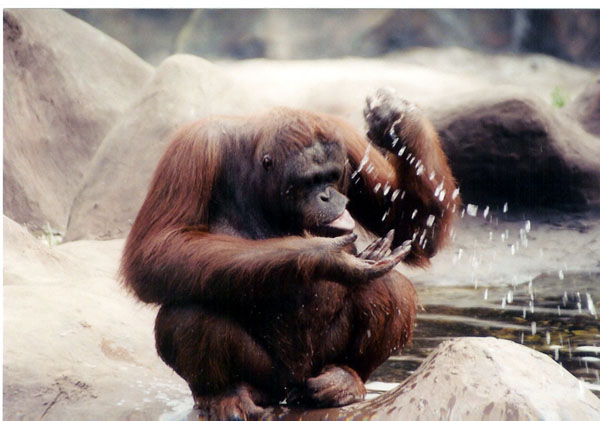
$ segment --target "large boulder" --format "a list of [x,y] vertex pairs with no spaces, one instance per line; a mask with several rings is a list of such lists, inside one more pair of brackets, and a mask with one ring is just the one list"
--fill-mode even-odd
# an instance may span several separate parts
[[[255,60],[214,64],[193,56],[177,55],[170,57],[158,67],[155,76],[107,136],[92,163],[74,203],[66,239],[97,238],[107,239],[125,236],[143,200],[152,174],[173,130],[185,122],[215,113],[244,114],[275,105],[282,105],[335,114],[349,120],[360,130],[364,128],[363,109],[366,96],[381,86],[392,87],[401,96],[421,105],[445,135],[448,124],[461,116],[460,112],[464,104],[471,103],[463,112],[476,113],[470,118],[477,119],[477,113],[494,103],[493,95],[499,95],[498,103],[514,95],[518,103],[522,98],[542,125],[558,120],[537,136],[538,146],[547,143],[552,154],[567,153],[553,144],[571,138],[574,150],[583,150],[576,143],[590,138],[576,122],[549,107],[552,88],[557,82],[569,93],[576,92],[595,78],[592,72],[549,58],[529,57],[518,60],[513,57],[492,57],[457,49],[441,51],[425,49],[381,60],[349,59],[292,62]],[[483,163],[471,162],[471,149],[479,151],[483,159],[495,162],[487,139],[503,133],[476,125],[462,126],[463,134],[451,132],[446,141],[451,144],[457,138],[455,149],[449,148],[467,199],[489,205],[495,196],[499,202],[521,200],[522,196],[485,188],[465,168]],[[532,167],[522,174],[525,185],[540,182],[534,179],[541,170],[529,150],[507,141],[503,145],[514,147],[514,158]],[[563,202],[593,200],[594,178],[575,178],[575,190],[583,189],[578,183],[590,183],[592,192],[583,198],[579,194],[566,195]],[[505,167],[489,165],[485,168],[488,177],[510,189],[513,179],[503,180]],[[468,152],[461,148],[462,136],[468,136],[471,129],[485,132],[484,136],[472,137],[463,145],[471,145]],[[520,123],[502,122],[500,118],[519,119],[524,115],[514,114],[498,116],[498,124],[503,128]],[[510,90],[503,88],[494,89],[494,85],[508,84],[516,74],[520,74]],[[486,92],[490,92],[487,101],[476,101]],[[471,191],[479,191],[479,195],[469,195]],[[559,165],[556,175],[563,170]],[[593,169],[582,174],[594,173]],[[545,93],[542,98],[536,92]]]
[[213,114],[232,114],[247,113],[258,108],[256,94],[242,86],[216,66],[198,57],[183,55],[176,55],[168,58],[157,68],[154,76],[106,137],[90,165],[81,187],[74,201],[65,239],[69,241],[84,238],[105,238],[125,237],[145,197],[150,180],[159,159],[167,146],[171,132],[180,125]]
[[511,419],[515,421],[536,420],[596,420],[600,414],[600,400],[583,383],[546,355],[510,341],[490,337],[486,338],[457,338],[443,342],[427,358],[413,374],[395,389],[373,400],[338,409],[319,410],[300,413],[295,411],[279,416],[283,420],[358,419],[391,420],[455,420],[470,421]]
[[565,111],[579,121],[586,130],[590,133],[600,136],[600,76],[598,76],[595,81],[589,83],[577,97],[567,106]]
[[111,419],[156,419],[173,405],[183,402],[191,407],[192,401],[187,385],[157,357],[154,345],[153,325],[157,307],[141,306],[115,279],[123,240],[71,242],[52,247],[34,237],[22,226],[4,216],[4,238],[3,293],[4,297],[3,402],[3,414],[5,420],[28,419],[63,420],[68,419],[90,420]]
[[30,229],[39,229],[47,224],[60,231],[65,230],[71,204],[87,166],[101,141],[122,111],[128,106],[134,96],[151,76],[154,70],[124,46],[83,22],[59,10],[22,10],[4,9],[4,212],[18,222],[27,223]]
[[524,206],[543,206],[561,208],[584,206],[596,206],[600,204],[600,139],[588,133],[575,121],[559,113],[537,97],[525,91],[505,87],[479,91],[474,94],[446,100],[432,115],[434,123],[440,133],[445,151],[449,157],[454,174],[459,181],[463,200],[481,205],[500,205],[506,202]]
[[[355,56],[369,57],[417,46],[430,46],[434,47],[457,46],[495,53],[504,52],[517,53],[536,52],[554,55],[581,64],[600,64],[600,12],[596,10],[502,10],[478,9],[474,10],[446,9],[331,9],[255,9],[251,10],[219,9],[173,10],[139,9],[74,9],[71,13],[89,22],[127,45],[148,61],[159,60],[174,52],[194,54],[209,58],[226,57],[240,59],[259,57],[275,59],[292,59]],[[148,38],[142,28],[146,28],[154,35]]]

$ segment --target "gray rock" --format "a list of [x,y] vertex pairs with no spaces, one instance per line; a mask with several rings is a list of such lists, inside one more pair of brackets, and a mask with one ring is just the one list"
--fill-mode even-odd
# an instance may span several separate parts
[[[439,345],[410,377],[395,389],[373,400],[338,409],[310,411],[301,414],[301,420],[339,419],[408,420],[458,420],[462,421],[499,420],[553,420],[592,421],[600,418],[600,401],[584,384],[546,355],[510,341],[489,337],[485,338],[458,338],[446,341]],[[293,411],[278,419],[290,421],[300,419],[298,412]]]
[[3,316],[3,420],[33,419],[56,420],[155,420],[181,402],[193,404],[188,385],[161,361],[155,351],[153,329],[157,307],[143,306],[117,282],[116,274],[123,244],[123,240],[71,242],[50,247],[34,237],[22,226],[4,216],[4,244],[3,293],[5,298]]
[[[596,10],[503,10],[479,9],[475,10],[445,9],[253,9],[139,10],[129,9],[74,9],[71,13],[84,19],[127,45],[151,63],[174,52],[195,54],[210,58],[227,57],[238,59],[256,57],[279,59],[291,59],[357,56],[370,57],[418,46],[459,46],[481,51],[522,53],[535,52],[553,55],[576,63],[596,65],[600,63],[600,12]],[[154,36],[146,37],[146,32],[151,32]]]
[[[110,132],[92,163],[81,190],[74,202],[66,239],[95,238],[116,238],[125,236],[144,198],[151,176],[172,132],[178,125],[213,113],[244,114],[275,105],[283,105],[336,114],[350,120],[360,131],[364,126],[362,111],[366,95],[381,86],[392,86],[402,96],[421,104],[445,136],[446,145],[466,197],[482,205],[497,203],[567,205],[593,203],[597,198],[597,164],[593,161],[596,145],[578,123],[549,106],[552,81],[560,73],[562,84],[571,91],[594,78],[590,72],[549,59],[533,57],[525,64],[507,57],[489,57],[458,50],[444,51],[423,51],[400,58],[377,61],[351,59],[310,62],[274,62],[255,60],[214,65],[197,57],[176,55],[163,62],[141,95]],[[481,76],[492,66],[496,71],[490,78],[496,84],[507,83],[516,72],[521,74],[520,84],[527,81],[536,88],[493,89],[491,81]],[[458,65],[448,72],[441,71],[444,64],[457,58],[472,63],[462,73]],[[494,107],[508,100],[520,105],[498,114]],[[516,141],[528,130],[537,134],[531,143]],[[542,74],[537,70],[523,73],[533,61],[544,68]],[[507,171],[506,161],[518,164],[520,172]],[[428,57],[436,63],[434,71],[423,64]],[[533,90],[547,93],[546,101],[534,95]],[[539,148],[547,152],[546,161],[540,161]],[[559,160],[555,168],[544,167],[548,161]],[[481,173],[491,181],[481,184]],[[491,145],[500,142],[496,151]],[[491,118],[498,120],[493,124],[489,124]]]
[[117,117],[130,102],[133,96],[152,74],[152,67],[140,59],[122,45],[85,23],[59,10],[26,10],[4,9],[4,212],[15,221],[28,224],[31,229],[38,229],[48,224],[54,229],[65,230],[72,201],[87,166],[101,141]]
[[103,142],[90,165],[82,186],[74,201],[65,239],[69,241],[84,238],[110,238],[125,237],[146,195],[148,186],[156,166],[169,141],[169,136],[179,125],[213,114],[230,114],[247,113],[257,108],[256,96],[242,87],[216,66],[198,57],[182,55],[168,57],[156,70],[154,77],[145,87],[141,94],[115,125]]
[[562,208],[585,206],[597,206],[600,202],[600,142],[598,138],[589,134],[575,121],[559,113],[537,97],[525,91],[505,87],[480,91],[443,102],[432,114],[434,123],[440,133],[445,151],[449,157],[454,174],[459,181],[463,200],[481,205],[500,205],[506,202],[516,205]]
[[600,10],[587,10],[529,10],[527,14],[527,27],[521,41],[521,46],[524,51],[534,51],[555,56],[566,60],[589,65],[598,65],[600,60],[600,45],[598,41],[600,36]]
[[579,95],[567,106],[565,111],[575,118],[590,133],[600,136],[600,77],[599,75],[595,81],[587,85]]

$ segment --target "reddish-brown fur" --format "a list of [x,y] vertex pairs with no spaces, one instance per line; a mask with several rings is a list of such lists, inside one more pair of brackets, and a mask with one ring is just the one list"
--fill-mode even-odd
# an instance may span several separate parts
[[[364,261],[353,253],[347,237],[329,238],[272,231],[251,206],[252,197],[266,194],[252,166],[267,150],[277,163],[317,142],[338,142],[348,156],[341,191],[350,198],[348,210],[359,223],[379,237],[394,228],[394,246],[414,237],[407,264],[425,265],[448,237],[453,211],[459,202],[451,198],[455,183],[432,126],[415,108],[405,108],[382,93],[382,106],[368,106],[366,114],[371,142],[349,124],[332,116],[282,108],[247,118],[213,118],[197,122],[178,131],[159,164],[146,199],[139,212],[126,243],[121,270],[125,283],[145,302],[162,304],[156,323],[157,349],[162,358],[188,382],[198,404],[218,418],[236,419],[261,413],[260,405],[274,404],[287,396],[288,400],[318,405],[340,405],[360,399],[364,393],[363,380],[394,351],[402,348],[411,338],[417,298],[411,283],[401,274]],[[229,194],[238,201],[241,221],[265,225],[265,230],[240,231],[236,226],[218,221],[211,211],[216,193],[228,188],[222,180],[230,176],[232,160],[239,160],[248,173]],[[425,171],[418,175],[405,156],[396,155],[402,145],[423,163]],[[388,133],[393,124],[401,140],[393,145]],[[443,180],[446,196],[441,200],[433,194]],[[357,173],[368,147],[369,161]],[[432,214],[435,218],[432,227],[425,224]],[[276,210],[279,203],[268,203]]]

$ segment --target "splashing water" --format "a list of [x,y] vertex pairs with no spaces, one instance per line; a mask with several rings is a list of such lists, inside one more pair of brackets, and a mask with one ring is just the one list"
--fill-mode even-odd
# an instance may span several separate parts
[[466,210],[468,215],[473,216],[471,217],[476,217],[477,215],[478,209],[478,205],[468,204]]
[[433,215],[429,215],[427,221],[426,220],[426,225],[429,227],[433,226],[435,220],[435,216]]
[[590,294],[586,292],[587,306],[589,311],[591,315],[596,316],[597,316],[596,308],[595,307],[594,303]]
[[388,196],[387,195],[389,192],[391,188],[391,187],[387,181],[386,184],[385,184],[383,192],[384,196]]

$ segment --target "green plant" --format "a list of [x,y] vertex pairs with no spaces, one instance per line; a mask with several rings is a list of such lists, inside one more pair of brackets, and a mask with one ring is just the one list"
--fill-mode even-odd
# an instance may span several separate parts
[[551,93],[552,103],[553,106],[557,108],[562,108],[567,104],[568,100],[568,98],[566,94],[563,90],[558,87],[555,87]]
[[56,230],[52,229],[48,222],[42,229],[41,238],[47,242],[50,247],[60,244],[62,241],[62,234]]

